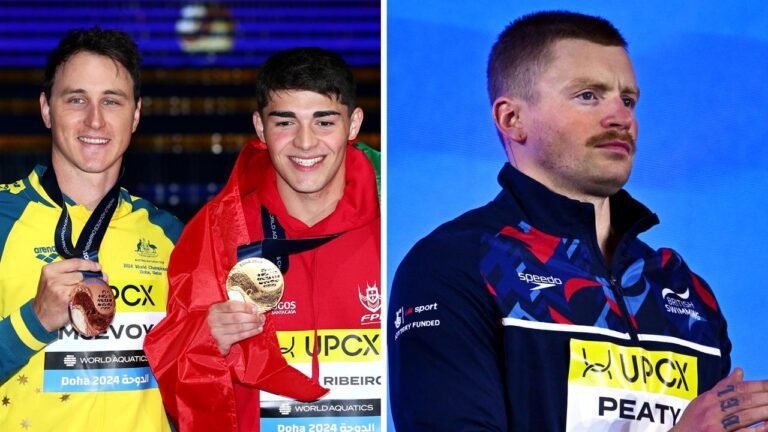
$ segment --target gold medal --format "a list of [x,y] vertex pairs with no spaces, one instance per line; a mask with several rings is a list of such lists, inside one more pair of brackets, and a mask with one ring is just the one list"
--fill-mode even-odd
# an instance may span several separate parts
[[115,298],[111,288],[100,278],[89,277],[82,281],[74,288],[69,301],[69,313],[72,326],[77,332],[86,337],[93,337],[105,331],[113,321],[115,314]]
[[284,291],[284,282],[282,273],[276,265],[267,259],[259,257],[252,257],[239,261],[229,273],[226,282],[226,287],[230,299],[248,302],[256,305],[264,312],[271,310],[279,303]]

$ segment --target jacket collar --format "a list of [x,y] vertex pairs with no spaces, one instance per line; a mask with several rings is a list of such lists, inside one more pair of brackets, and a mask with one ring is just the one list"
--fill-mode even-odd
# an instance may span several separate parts
[[[41,203],[48,207],[59,209],[59,207],[48,194],[42,184],[41,180],[44,174],[50,168],[43,165],[37,164],[25,181],[25,187],[24,191],[27,197],[31,201]],[[118,205],[111,219],[116,220],[131,213],[133,209],[132,199],[129,193],[122,187],[118,197]],[[64,201],[69,207],[70,216],[78,220],[86,220],[91,214],[93,210],[89,210],[84,206],[76,203],[69,197],[63,194]]]
[[[595,224],[594,205],[581,202],[553,192],[540,183],[517,170],[507,162],[502,168],[498,176],[498,180],[503,189],[496,202],[503,202],[506,197],[511,198],[529,222],[535,221],[537,227],[549,233],[561,236],[580,238],[589,238],[595,235]],[[635,236],[659,223],[658,217],[640,202],[631,197],[629,193],[622,189],[610,197],[611,211],[611,226],[621,238],[628,234]]]

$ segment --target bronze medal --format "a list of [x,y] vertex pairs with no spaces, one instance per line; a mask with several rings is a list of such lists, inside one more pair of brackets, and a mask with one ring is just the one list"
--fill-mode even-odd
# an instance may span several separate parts
[[77,332],[86,337],[93,337],[107,330],[115,315],[115,298],[111,288],[100,278],[91,277],[85,279],[74,288],[69,301],[69,313],[72,326]]
[[284,282],[282,273],[276,265],[267,259],[259,257],[250,257],[238,262],[229,273],[226,282],[229,299],[244,301],[255,304],[264,312],[271,310],[279,303],[284,291]]

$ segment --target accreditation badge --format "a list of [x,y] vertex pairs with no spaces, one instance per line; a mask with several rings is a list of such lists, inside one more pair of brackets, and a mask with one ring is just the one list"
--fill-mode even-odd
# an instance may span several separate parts
[[679,421],[685,408],[698,394],[698,366],[696,357],[668,351],[650,351],[639,347],[625,346],[609,342],[572,339],[570,343],[570,361],[568,379],[568,399],[566,431],[667,431]]
[[280,269],[270,260],[260,257],[251,257],[240,260],[229,272],[226,282],[226,288],[229,299],[255,304],[263,313],[271,310],[279,303],[284,291],[284,280]]

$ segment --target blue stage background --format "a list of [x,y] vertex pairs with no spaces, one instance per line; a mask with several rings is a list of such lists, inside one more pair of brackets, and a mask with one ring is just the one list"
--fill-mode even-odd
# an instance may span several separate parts
[[443,222],[492,199],[499,190],[495,177],[506,158],[492,122],[485,86],[486,57],[498,33],[515,17],[538,10],[563,9],[603,16],[615,24],[627,39],[642,95],[637,110],[640,127],[636,164],[626,189],[657,213],[663,223],[641,237],[653,247],[670,246],[683,255],[693,270],[705,278],[714,289],[728,321],[733,345],[733,365],[744,367],[747,378],[768,378],[768,344],[764,343],[765,317],[768,306],[764,266],[768,259],[766,209],[768,175],[768,99],[768,7],[761,2],[741,2],[725,7],[721,1],[647,1],[643,2],[565,1],[419,1],[389,0],[388,5],[388,278],[390,282],[401,259],[415,242]]

